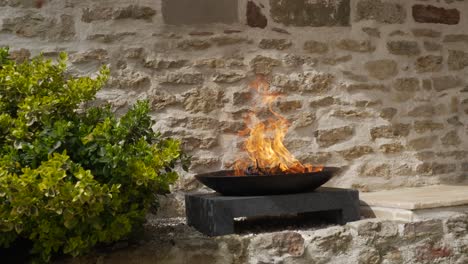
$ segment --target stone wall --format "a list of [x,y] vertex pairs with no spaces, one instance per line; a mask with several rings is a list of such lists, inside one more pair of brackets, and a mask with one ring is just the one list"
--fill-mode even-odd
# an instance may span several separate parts
[[144,239],[123,249],[110,251],[102,251],[87,257],[61,261],[56,263],[84,264],[99,263],[133,263],[144,264],[148,263],[177,264],[183,263],[198,264],[313,264],[347,264],[351,263],[362,264],[464,264],[468,263],[468,230],[467,214],[463,214],[444,219],[424,221],[406,224],[388,221],[366,220],[350,223],[344,226],[336,226],[324,228],[317,230],[292,230],[252,235],[232,235],[214,238],[203,236],[184,225],[175,223],[163,225],[154,223],[149,226]]
[[[468,1],[462,0],[290,0],[94,0],[0,0],[0,46],[9,45],[16,59],[21,60],[40,53],[52,58],[60,51],[69,51],[72,70],[83,74],[93,74],[101,64],[110,64],[112,77],[106,89],[99,94],[99,101],[111,102],[117,112],[121,112],[138,99],[149,99],[154,109],[155,127],[166,135],[181,138],[194,159],[190,174],[185,174],[175,190],[199,188],[191,179],[194,173],[210,171],[230,167],[240,148],[237,132],[244,127],[242,116],[251,108],[248,84],[259,74],[265,75],[273,87],[285,94],[276,106],[292,123],[287,139],[287,147],[303,161],[345,167],[344,172],[332,181],[331,185],[357,188],[364,191],[409,186],[460,182],[467,178],[468,164]],[[183,208],[171,205],[167,215],[176,214]],[[178,201],[183,196],[176,194]]]

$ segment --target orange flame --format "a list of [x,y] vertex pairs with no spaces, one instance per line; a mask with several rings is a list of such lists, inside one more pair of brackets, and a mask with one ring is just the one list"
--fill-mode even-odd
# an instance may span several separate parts
[[255,111],[250,113],[246,118],[247,128],[239,132],[240,136],[249,136],[244,143],[244,147],[248,155],[248,159],[241,159],[236,161],[234,165],[236,176],[246,175],[246,171],[250,168],[255,168],[256,173],[263,174],[288,173],[299,173],[320,171],[324,168],[321,166],[313,166],[310,164],[303,164],[296,159],[288,150],[284,145],[283,142],[289,128],[289,121],[278,113],[273,110],[272,106],[274,102],[281,94],[270,91],[270,86],[267,80],[263,77],[258,77],[249,85],[261,96],[261,106],[267,106],[269,111],[276,119],[270,118],[265,122],[261,122],[257,116]]

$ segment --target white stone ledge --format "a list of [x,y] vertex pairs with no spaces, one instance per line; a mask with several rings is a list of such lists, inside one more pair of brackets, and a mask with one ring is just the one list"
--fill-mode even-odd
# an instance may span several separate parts
[[370,218],[379,218],[400,221],[418,221],[430,219],[442,219],[459,213],[468,212],[468,186],[463,185],[459,186],[451,185],[437,185],[433,186],[398,189],[393,190],[365,193],[360,193],[361,205],[361,213],[363,217]]

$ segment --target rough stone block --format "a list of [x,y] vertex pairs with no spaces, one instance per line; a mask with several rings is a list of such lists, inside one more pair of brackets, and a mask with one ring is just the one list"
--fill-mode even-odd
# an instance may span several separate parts
[[360,167],[359,170],[359,176],[362,177],[373,177],[390,178],[391,168],[389,164],[381,163],[366,163]]
[[460,20],[460,11],[456,9],[447,9],[430,5],[421,5],[420,4],[412,6],[412,13],[414,18],[416,22],[425,23],[435,23],[453,25],[458,24]]
[[440,51],[442,49],[442,45],[439,44],[435,42],[428,41],[424,41],[423,43],[424,47],[426,50],[427,51]]
[[156,11],[150,7],[145,6],[133,5],[128,6],[119,8],[115,8],[115,9],[111,7],[101,6],[91,8],[87,8],[83,9],[82,17],[82,21],[88,23],[95,21],[117,19],[141,19],[150,20],[156,13]]
[[369,36],[373,37],[380,38],[381,34],[380,30],[377,28],[368,27],[364,27],[363,29],[362,27],[362,31],[369,35]]
[[269,74],[272,72],[273,68],[281,65],[281,61],[272,58],[259,55],[257,56],[251,60],[250,64],[252,68],[256,74]]
[[405,9],[402,5],[395,3],[387,2],[383,2],[379,0],[360,0],[357,5],[357,14],[356,16],[358,21],[363,20],[376,20],[377,22],[389,24],[399,24],[404,23],[406,17],[406,13]]
[[468,53],[458,50],[449,50],[448,64],[449,70],[453,71],[465,69],[463,68],[468,67]]
[[238,22],[238,1],[234,0],[162,0],[162,11],[164,22],[167,24],[177,25],[192,24],[224,23],[227,24]]
[[401,143],[393,143],[389,144],[384,144],[379,147],[379,148],[382,152],[387,154],[398,153],[402,152],[405,148]]
[[438,72],[442,70],[443,57],[442,56],[428,55],[426,56],[420,57],[416,60],[415,65],[415,67],[418,73],[433,72]]
[[360,41],[361,40],[348,39],[344,39],[340,41],[335,45],[339,48],[343,50],[355,52],[373,52],[376,48],[370,41],[366,40]]
[[411,77],[406,77],[408,78],[399,78],[395,80],[394,85],[394,89],[400,92],[415,92],[419,90],[420,90],[420,83],[419,79]]
[[356,159],[369,154],[374,153],[372,147],[368,146],[357,146],[341,151],[337,152],[340,154],[347,160],[351,160]]
[[457,131],[454,130],[449,132],[445,135],[441,139],[442,144],[446,146],[456,146],[460,144],[461,142],[461,140],[459,136],[458,135]]
[[347,89],[349,92],[366,91],[381,91],[383,92],[388,90],[388,89],[385,85],[379,84],[367,84],[363,83],[361,84],[354,84],[348,85]]
[[247,6],[247,11],[246,15],[247,19],[247,24],[252,27],[264,28],[268,25],[268,21],[266,17],[262,12],[261,8],[253,2],[252,1],[248,1]]
[[348,140],[352,138],[354,134],[354,130],[353,127],[347,126],[343,126],[345,127],[340,127],[332,129],[324,130],[320,130],[316,131],[317,142],[319,146],[324,147],[328,147]]
[[405,137],[409,135],[411,126],[408,124],[400,123],[399,123],[389,126],[382,126],[376,127],[371,129],[370,133],[373,140],[377,139],[378,138],[396,138]]
[[416,29],[412,29],[413,35],[416,37],[422,37],[433,38],[437,38],[441,36],[443,34],[439,31],[436,31],[431,29],[425,28],[414,28]]
[[326,1],[322,0],[318,1],[298,0],[294,1],[270,0],[271,12],[271,16],[275,22],[290,26],[311,26],[315,27],[326,26],[349,26],[350,20],[350,0],[328,0]]
[[10,58],[18,63],[22,63],[30,59],[31,53],[29,50],[22,48],[21,49],[12,51],[10,53]]
[[217,83],[234,83],[239,81],[245,78],[246,77],[244,73],[237,71],[221,71],[223,72],[218,72],[213,75],[212,80]]
[[436,142],[436,137],[432,136],[427,136],[429,137],[422,137],[414,139],[410,141],[409,142],[409,146],[414,150],[418,150],[429,149],[433,147],[435,140]]
[[425,120],[419,121],[419,120],[414,122],[414,128],[417,133],[424,133],[427,131],[431,131],[440,130],[444,128],[444,126],[442,123],[434,122],[430,120]]
[[26,15],[3,19],[3,24],[0,30],[0,32],[16,34],[17,36],[29,38],[36,37],[40,37],[41,39],[58,40],[70,40],[75,34],[75,24],[72,16],[66,15],[61,15],[59,21],[57,18],[45,17],[38,13],[27,13]]
[[287,49],[292,46],[292,42],[290,40],[284,39],[262,39],[259,44],[259,48],[264,49],[268,49],[283,50]]
[[185,110],[194,113],[200,113],[198,112],[207,113],[213,111],[218,108],[223,107],[224,101],[223,102],[224,93],[218,89],[208,88],[200,88],[202,89],[195,88],[182,95],[184,98],[183,104],[184,103]]
[[382,59],[380,60],[376,60],[367,62],[365,65],[365,69],[369,72],[370,76],[379,80],[383,80],[391,78],[397,75],[398,73],[398,67],[397,63],[393,60]]
[[463,82],[459,77],[450,75],[446,75],[448,76],[441,76],[433,77],[432,80],[434,89],[439,92],[442,91],[459,87],[463,84]]
[[311,40],[304,42],[304,50],[309,53],[323,54],[328,52],[329,49],[326,43],[312,40]]
[[408,41],[402,40],[400,41],[391,41],[387,43],[387,48],[391,54],[398,55],[405,55],[410,56],[419,55],[421,52],[418,43],[415,41]]

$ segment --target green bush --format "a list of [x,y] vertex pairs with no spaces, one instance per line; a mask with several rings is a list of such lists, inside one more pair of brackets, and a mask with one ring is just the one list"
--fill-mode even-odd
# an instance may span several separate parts
[[148,210],[157,207],[157,194],[169,193],[169,186],[179,177],[173,168],[180,163],[185,169],[189,159],[182,153],[179,141],[169,138],[163,138],[152,130],[153,122],[148,115],[150,105],[145,101],[139,102],[120,118],[115,117],[109,106],[80,109],[85,102],[93,99],[98,90],[106,83],[109,73],[106,67],[102,68],[95,78],[85,77],[72,77],[66,70],[66,55],[62,53],[56,64],[40,56],[22,64],[18,64],[8,58],[8,50],[4,48],[0,50],[0,247],[8,247],[17,239],[28,239],[33,243],[32,253],[47,262],[54,253],[63,253],[75,256],[84,253],[96,244],[112,242],[126,237],[137,227],[141,225]]

